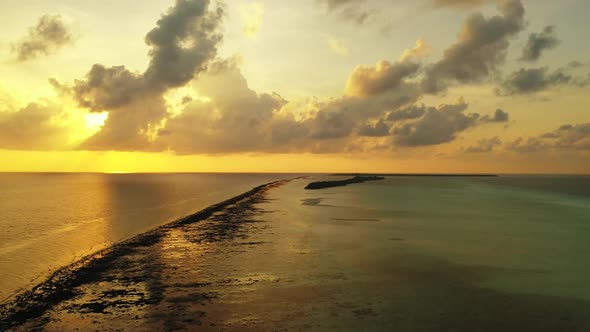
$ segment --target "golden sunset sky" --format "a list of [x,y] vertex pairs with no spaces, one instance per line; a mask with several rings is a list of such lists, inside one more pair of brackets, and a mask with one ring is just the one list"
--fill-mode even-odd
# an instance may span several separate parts
[[0,144],[0,171],[129,172],[397,172],[590,173],[590,45],[587,41],[589,2],[585,0],[284,0],[241,1],[171,0],[136,1],[25,0],[0,3]]

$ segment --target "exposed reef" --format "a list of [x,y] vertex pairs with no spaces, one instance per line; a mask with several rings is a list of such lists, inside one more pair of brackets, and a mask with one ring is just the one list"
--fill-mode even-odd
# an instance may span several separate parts
[[[40,317],[61,303],[72,302],[76,304],[67,310],[81,314],[90,313],[107,313],[121,307],[135,307],[162,302],[162,289],[154,276],[162,273],[144,266],[135,273],[128,265],[132,258],[154,250],[153,248],[172,232],[184,230],[202,222],[207,221],[198,232],[183,234],[184,238],[188,238],[195,243],[208,243],[242,237],[241,227],[249,221],[249,215],[258,211],[255,205],[265,200],[264,195],[266,191],[287,182],[283,180],[261,185],[247,192],[222,202],[210,206],[196,213],[114,245],[86,257],[53,273],[48,279],[29,290],[18,295],[11,301],[0,305],[0,331],[9,330]],[[109,284],[114,282],[118,285],[99,294],[98,298],[86,301],[83,289],[95,283]],[[210,294],[201,294],[198,299],[190,298],[195,302],[207,302],[210,298]],[[47,322],[42,321],[40,326],[31,326],[40,329]],[[139,284],[147,284],[149,287],[135,287]],[[76,303],[76,299],[81,299],[82,303]],[[198,289],[201,285],[196,285],[193,289]]]

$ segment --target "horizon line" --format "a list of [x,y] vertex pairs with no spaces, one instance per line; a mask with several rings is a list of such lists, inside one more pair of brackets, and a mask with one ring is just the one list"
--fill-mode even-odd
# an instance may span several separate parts
[[261,171],[244,171],[246,172],[234,171],[221,172],[215,171],[141,171],[136,172],[132,171],[0,171],[0,174],[102,174],[119,175],[142,174],[285,174],[322,175],[344,176],[361,175],[403,176],[445,175],[458,176],[462,175],[473,176],[532,175],[539,175],[537,176],[548,175],[577,176],[590,176],[590,173],[570,173],[554,172],[544,173],[540,172],[536,173],[500,172],[496,173],[478,172],[418,172],[414,173],[394,172],[389,173],[385,172],[296,172],[283,172],[271,171],[267,172]]

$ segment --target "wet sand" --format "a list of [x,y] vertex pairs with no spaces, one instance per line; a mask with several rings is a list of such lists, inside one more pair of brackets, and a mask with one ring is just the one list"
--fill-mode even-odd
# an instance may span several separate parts
[[[153,330],[256,331],[302,330],[429,331],[590,331],[590,302],[582,299],[510,292],[482,286],[493,274],[506,272],[490,266],[467,266],[420,254],[408,249],[406,238],[383,234],[383,242],[367,238],[367,229],[378,226],[382,221],[352,214],[338,207],[319,204],[322,198],[309,196],[303,189],[309,180],[298,179],[264,186],[179,221],[130,240],[58,272],[48,281],[1,310],[0,331],[12,326],[16,330]],[[524,274],[544,273],[540,271],[513,270],[509,273]]]

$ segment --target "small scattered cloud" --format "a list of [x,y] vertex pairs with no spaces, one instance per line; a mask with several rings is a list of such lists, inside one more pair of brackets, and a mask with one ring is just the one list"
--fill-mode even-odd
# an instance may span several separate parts
[[469,9],[473,8],[489,3],[493,2],[493,0],[432,0],[432,5],[437,8],[446,8],[465,9]]
[[522,53],[521,60],[524,61],[534,62],[541,58],[542,54],[546,50],[552,49],[556,47],[560,44],[560,40],[554,36],[554,26],[548,26],[540,33],[534,33],[530,34]]
[[253,2],[247,5],[242,5],[240,9],[240,13],[243,21],[243,26],[242,30],[244,35],[248,38],[255,38],[257,35],[262,25],[264,16],[264,5],[257,2]]
[[375,10],[368,9],[364,6],[365,0],[317,0],[318,3],[326,7],[329,13],[333,13],[337,15],[343,20],[353,22],[357,24],[361,25],[365,23],[375,14]]
[[522,68],[510,74],[500,85],[496,90],[497,94],[507,96],[523,94],[530,94],[544,91],[553,87],[566,86],[573,86],[584,87],[590,83],[589,78],[575,77],[567,72],[567,68],[562,68],[552,71],[545,67],[539,68]]
[[524,137],[520,137],[507,143],[505,147],[506,150],[521,153],[525,153],[536,152],[544,150],[549,147],[543,140],[536,137],[531,137],[527,139],[523,138]]
[[497,109],[492,116],[486,115],[481,118],[482,123],[483,122],[492,123],[501,123],[508,122],[510,121],[510,117],[509,113],[506,112],[501,109]]
[[400,58],[400,62],[405,62],[419,60],[429,55],[433,52],[433,48],[425,42],[424,38],[419,38],[416,42],[415,47],[405,50]]
[[482,139],[480,140],[474,145],[467,148],[463,150],[468,153],[487,153],[491,152],[497,147],[501,146],[502,142],[499,137],[495,137]]
[[74,39],[68,27],[65,23],[61,15],[42,15],[39,19],[36,25],[30,28],[28,34],[19,41],[12,45],[12,50],[16,55],[16,61],[23,62],[35,59],[45,55],[49,55],[54,53],[61,48],[73,44]]
[[569,124],[563,125],[555,130],[535,137],[523,138],[521,137],[507,144],[506,149],[511,151],[520,152],[542,152],[550,149],[555,150],[590,150],[590,123],[574,124]]
[[331,51],[338,55],[344,56],[349,55],[350,51],[340,40],[333,38],[329,38],[328,40],[328,44],[330,48]]

